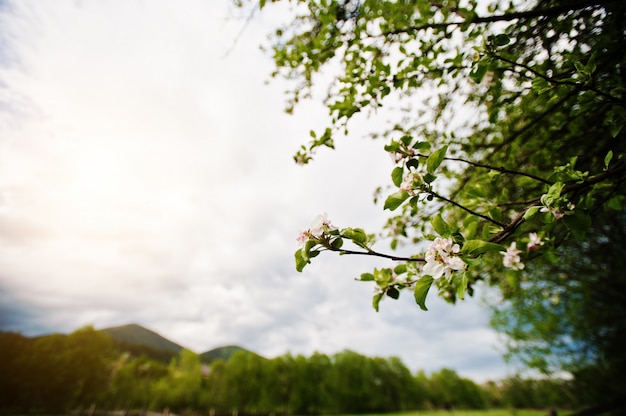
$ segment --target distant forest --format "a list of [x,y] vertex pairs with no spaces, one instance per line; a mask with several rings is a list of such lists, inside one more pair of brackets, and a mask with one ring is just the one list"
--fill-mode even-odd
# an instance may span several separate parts
[[309,357],[286,354],[269,360],[249,351],[235,349],[230,357],[211,360],[185,349],[178,352],[168,352],[114,339],[109,333],[86,327],[67,335],[56,334],[33,338],[10,332],[0,333],[0,414],[51,413],[59,414],[83,409],[112,410],[136,409],[219,415],[285,415],[378,413],[425,409],[545,408],[551,407],[568,408],[584,405],[584,394],[577,392],[564,380],[534,380],[515,377],[480,385],[447,368],[428,375],[421,371],[414,374],[397,358],[366,357],[350,350],[330,355],[315,353]]

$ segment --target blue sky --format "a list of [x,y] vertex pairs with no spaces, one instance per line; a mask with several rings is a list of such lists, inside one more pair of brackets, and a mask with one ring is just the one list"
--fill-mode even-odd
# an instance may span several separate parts
[[[385,212],[371,201],[375,187],[389,184],[390,161],[379,142],[360,137],[378,122],[364,119],[334,151],[321,152],[313,164],[302,168],[293,163],[292,154],[307,140],[309,129],[323,126],[327,116],[320,95],[296,108],[294,116],[284,114],[286,83],[268,79],[273,68],[270,57],[258,48],[274,27],[289,16],[283,8],[273,6],[256,15],[238,38],[247,16],[224,1],[186,0],[182,2],[125,0],[7,1],[0,11],[0,289],[0,328],[32,335],[55,331],[67,332],[88,324],[99,328],[138,322],[199,353],[220,345],[238,344],[269,357],[288,352],[295,354],[328,353],[349,349],[372,356],[398,356],[413,370],[435,371],[446,367],[479,381],[504,377],[512,371],[503,364],[498,335],[488,327],[488,314],[478,298],[453,307],[431,296],[428,312],[421,312],[408,292],[399,301],[385,300],[378,314],[371,307],[372,285],[353,281],[362,272],[388,265],[384,260],[323,255],[302,273],[295,272],[293,258],[298,232],[324,211],[338,227],[359,226],[375,232],[385,221]],[[345,162],[358,157],[358,166]]]

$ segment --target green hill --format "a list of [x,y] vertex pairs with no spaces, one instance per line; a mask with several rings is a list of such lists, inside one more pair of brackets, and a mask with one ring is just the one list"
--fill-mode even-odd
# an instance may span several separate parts
[[102,331],[109,334],[114,340],[121,341],[132,344],[146,346],[154,349],[168,351],[175,353],[180,352],[183,348],[183,347],[165,338],[158,334],[139,325],[133,324],[130,324],[121,326],[103,329]]
[[[129,324],[120,326],[102,329],[101,331],[108,334],[114,341],[118,349],[129,353],[134,356],[139,356],[143,355],[162,362],[167,363],[181,351],[185,348],[165,338],[155,332],[136,324]],[[231,345],[212,349],[199,355],[202,361],[208,363],[220,359],[226,361],[235,353],[241,351],[253,354],[255,353],[238,346]]]
[[242,351],[253,354],[256,354],[239,346],[225,346],[223,347],[215,348],[200,354],[201,360],[205,362],[209,362],[220,359],[226,361],[234,354],[237,352]]
[[183,347],[163,337],[155,332],[136,324],[129,324],[121,326],[102,329],[101,331],[108,334],[114,341],[119,349],[130,353],[135,356],[139,356],[143,355],[162,362],[167,363],[183,349]]

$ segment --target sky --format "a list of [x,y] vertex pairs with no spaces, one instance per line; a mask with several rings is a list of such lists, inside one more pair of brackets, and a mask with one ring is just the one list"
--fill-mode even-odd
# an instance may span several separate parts
[[138,323],[198,353],[220,346],[237,344],[267,357],[291,354],[334,353],[347,349],[369,356],[398,356],[411,370],[433,372],[447,367],[479,382],[513,374],[502,360],[503,340],[488,326],[488,311],[478,298],[450,307],[431,293],[428,312],[420,311],[409,292],[396,301],[386,298],[377,314],[371,306],[372,284],[353,280],[364,271],[391,265],[385,260],[324,253],[301,273],[295,271],[293,253],[298,247],[296,236],[324,211],[336,227],[362,227],[373,233],[384,224],[387,213],[372,201],[375,188],[390,184],[391,162],[381,142],[361,137],[376,125],[376,120],[364,120],[332,151],[321,151],[311,165],[297,166],[291,157],[309,137],[309,130],[324,128],[327,117],[321,94],[297,107],[293,116],[284,113],[288,83],[269,77],[273,69],[270,53],[259,50],[272,30],[291,16],[285,7],[269,5],[246,23],[249,12],[235,9],[228,0],[108,0],[0,1],[0,330],[20,332],[28,336],[70,331],[92,324],[96,329]]

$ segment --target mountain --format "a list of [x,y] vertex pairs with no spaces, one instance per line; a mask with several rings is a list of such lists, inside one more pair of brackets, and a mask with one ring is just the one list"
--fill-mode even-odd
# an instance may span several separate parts
[[[106,333],[111,336],[119,350],[127,352],[134,356],[139,356],[143,355],[162,362],[167,363],[185,348],[165,338],[155,332],[136,324],[129,324],[121,326],[102,329],[100,331]],[[238,346],[230,346],[218,347],[198,355],[203,362],[209,362],[220,359],[226,361],[235,353],[241,351],[248,353],[255,354],[255,353]]]
[[115,340],[122,341],[131,344],[147,346],[154,349],[168,351],[175,353],[180,352],[183,348],[183,347],[175,343],[148,329],[136,324],[129,324],[121,326],[103,329],[100,331],[107,333]]
[[121,326],[102,329],[101,332],[109,334],[119,349],[130,353],[136,356],[144,355],[159,361],[167,363],[183,349],[183,347],[163,337],[155,332],[136,324],[129,324]]
[[215,348],[200,354],[201,360],[205,362],[209,362],[220,359],[226,361],[235,353],[241,351],[248,353],[254,354],[254,353],[241,347],[237,346],[225,346],[223,347]]

